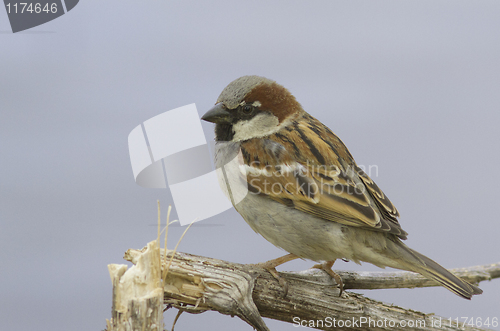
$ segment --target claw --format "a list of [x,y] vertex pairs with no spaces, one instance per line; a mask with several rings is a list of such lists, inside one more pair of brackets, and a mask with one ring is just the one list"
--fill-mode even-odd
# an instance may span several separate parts
[[288,291],[288,284],[284,278],[280,277],[278,272],[277,271],[274,267],[271,267],[261,266],[265,269],[269,271],[274,278],[278,281],[280,285],[283,289],[283,297],[284,299],[287,295]]
[[293,254],[289,254],[284,256],[271,260],[262,263],[254,264],[252,265],[268,270],[274,278],[278,281],[280,285],[283,289],[284,294],[283,297],[287,297],[286,296],[288,292],[288,284],[284,278],[280,277],[278,271],[277,273],[276,267],[284,263],[298,258],[299,257]]
[[331,269],[335,261],[336,260],[332,261],[328,261],[321,264],[317,264],[312,267],[314,268],[323,270],[326,272],[336,281],[340,290],[339,294],[339,298],[342,295],[343,291],[343,282],[340,276]]

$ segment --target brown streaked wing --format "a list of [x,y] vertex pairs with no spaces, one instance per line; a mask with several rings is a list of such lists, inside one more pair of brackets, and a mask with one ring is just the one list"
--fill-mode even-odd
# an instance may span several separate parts
[[360,178],[368,189],[372,196],[375,200],[379,206],[382,212],[392,220],[399,224],[396,218],[400,216],[399,212],[386,195],[382,191],[372,179],[360,168],[356,164],[355,168]]
[[[370,195],[364,185],[361,190],[355,186],[354,181],[341,170],[337,176],[326,170],[326,166],[318,167],[318,163],[312,164],[302,164],[286,151],[291,150],[295,148],[287,148],[278,142],[277,139],[254,139],[242,143],[242,148],[248,168],[247,181],[252,188],[252,192],[257,192],[276,201],[326,220],[334,221],[345,225],[369,228],[373,230],[393,233],[403,238],[404,234],[398,223],[389,223],[382,218],[378,207],[371,202]],[[294,139],[287,138],[284,144],[294,144]],[[334,165],[343,170],[342,165]],[[295,171],[284,171],[291,169]]]
[[[335,221],[343,224],[369,228],[373,230],[388,232],[396,235],[402,239],[406,239],[407,234],[401,227],[396,217],[397,210],[386,210],[384,206],[389,201],[372,180],[369,188],[364,180],[360,179],[361,175],[354,171],[345,173],[341,172],[335,177],[330,171],[329,175],[325,175],[324,171],[317,167],[313,169],[310,167],[308,172],[317,183],[320,189],[319,202],[314,205],[304,203],[302,200],[295,203],[295,208],[309,213],[325,219]],[[375,197],[372,191],[376,188],[379,192]],[[384,198],[383,202],[379,202],[380,197]],[[354,184],[358,181],[358,185]],[[370,178],[363,173],[367,178]]]

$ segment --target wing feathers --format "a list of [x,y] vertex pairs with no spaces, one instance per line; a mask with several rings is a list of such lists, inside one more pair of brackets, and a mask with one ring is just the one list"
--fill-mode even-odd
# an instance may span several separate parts
[[351,155],[340,139],[318,121],[308,115],[307,125],[295,124],[292,130],[287,130],[285,134],[277,133],[272,135],[267,139],[252,139],[241,143],[245,163],[241,168],[246,174],[251,192],[256,192],[286,205],[316,216],[320,218],[351,226],[361,227],[395,234],[402,239],[406,239],[407,233],[402,230],[397,220],[399,214],[396,208],[366,173],[356,165]]

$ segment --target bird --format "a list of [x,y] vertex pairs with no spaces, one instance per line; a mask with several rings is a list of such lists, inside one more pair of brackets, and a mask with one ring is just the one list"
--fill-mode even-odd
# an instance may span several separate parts
[[290,91],[272,80],[259,76],[243,76],[233,81],[223,89],[214,106],[202,116],[202,120],[215,123],[215,167],[221,169],[232,161],[237,160],[236,170],[225,172],[226,181],[239,182],[239,189],[231,186],[232,194],[247,192],[242,199],[231,198],[234,207],[252,229],[271,243],[290,254],[259,264],[270,272],[286,288],[286,282],[281,279],[276,270],[277,266],[297,258],[319,262],[314,267],[325,271],[334,278],[342,293],[343,285],[341,277],[331,269],[336,260],[341,259],[357,263],[366,262],[382,268],[389,267],[418,273],[437,282],[455,294],[466,299],[483,292],[480,288],[454,275],[436,262],[412,249],[402,242],[408,238],[398,220],[400,214],[393,204],[377,185],[357,164],[344,143],[325,125],[305,111]]

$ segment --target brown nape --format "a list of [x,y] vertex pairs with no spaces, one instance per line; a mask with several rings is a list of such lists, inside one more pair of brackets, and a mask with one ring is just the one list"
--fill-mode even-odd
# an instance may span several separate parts
[[280,123],[289,115],[295,113],[303,112],[302,106],[297,101],[293,95],[285,88],[278,84],[273,82],[272,84],[267,84],[265,83],[257,85],[245,98],[246,103],[252,103],[258,100],[261,104],[260,109],[270,111],[279,118]]

